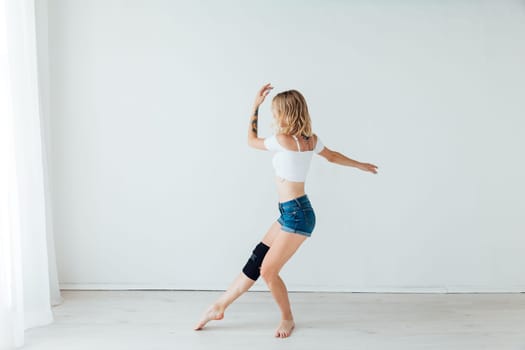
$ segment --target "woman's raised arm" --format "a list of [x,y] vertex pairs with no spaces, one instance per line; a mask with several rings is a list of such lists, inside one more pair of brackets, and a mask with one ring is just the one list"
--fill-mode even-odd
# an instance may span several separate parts
[[265,98],[273,88],[269,82],[261,88],[258,92],[253,107],[248,130],[248,142],[249,146],[259,149],[265,149],[264,143],[264,139],[258,137],[258,114],[259,106],[264,102]]

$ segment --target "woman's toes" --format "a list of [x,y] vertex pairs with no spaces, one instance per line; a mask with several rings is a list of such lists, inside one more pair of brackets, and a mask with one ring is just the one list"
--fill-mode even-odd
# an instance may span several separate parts
[[223,319],[224,315],[224,311],[223,310],[216,307],[217,306],[211,306],[205,313],[200,321],[194,328],[194,330],[199,330],[203,329],[208,322],[212,320],[219,320]]
[[293,320],[282,320],[277,329],[276,330],[275,336],[281,338],[285,338],[290,336],[294,328],[295,324]]

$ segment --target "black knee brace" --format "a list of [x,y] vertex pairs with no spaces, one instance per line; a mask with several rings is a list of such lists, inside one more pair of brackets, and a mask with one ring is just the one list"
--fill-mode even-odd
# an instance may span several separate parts
[[262,264],[264,257],[269,249],[270,247],[261,242],[254,248],[252,254],[243,269],[243,273],[252,280],[256,281],[260,275],[260,268]]

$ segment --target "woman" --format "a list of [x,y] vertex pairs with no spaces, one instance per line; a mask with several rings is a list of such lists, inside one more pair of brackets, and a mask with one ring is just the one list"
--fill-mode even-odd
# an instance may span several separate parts
[[318,136],[312,133],[311,122],[305,99],[298,91],[292,90],[279,93],[273,98],[272,109],[275,125],[280,129],[277,134],[264,139],[258,137],[258,109],[273,87],[267,83],[258,93],[254,104],[248,132],[248,144],[257,149],[274,151],[273,164],[276,174],[276,180],[279,203],[280,216],[253,251],[251,256],[242,271],[229,287],[207,310],[199,323],[195,326],[195,330],[200,330],[211,320],[222,320],[226,308],[253,285],[260,274],[265,281],[281,311],[281,321],[275,332],[275,336],[283,338],[290,335],[295,325],[285,284],[278,274],[280,270],[312,232],[315,225],[315,213],[305,192],[305,181],[313,153],[318,154],[333,163],[354,167],[377,174],[377,166],[353,160],[324,146]]

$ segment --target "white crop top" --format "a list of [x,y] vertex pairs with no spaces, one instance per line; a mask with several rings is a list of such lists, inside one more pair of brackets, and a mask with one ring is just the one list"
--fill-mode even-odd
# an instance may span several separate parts
[[299,151],[292,151],[285,148],[279,144],[275,135],[273,135],[264,139],[264,145],[269,151],[276,152],[273,157],[272,162],[277,176],[290,181],[299,182],[304,182],[306,178],[310,165],[312,157],[314,152],[318,154],[323,150],[324,146],[319,137],[317,137],[317,142],[313,151],[300,151],[300,145],[296,137],[293,136],[297,144]]

